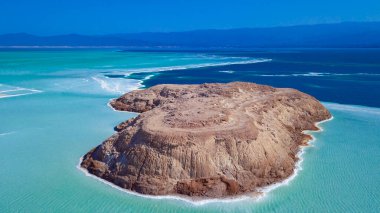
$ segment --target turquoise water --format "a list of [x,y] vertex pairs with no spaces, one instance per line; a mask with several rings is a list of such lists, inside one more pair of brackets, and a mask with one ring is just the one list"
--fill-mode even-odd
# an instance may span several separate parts
[[[125,193],[87,176],[76,168],[81,156],[112,134],[114,125],[135,115],[131,113],[115,112],[107,106],[108,99],[116,97],[122,92],[134,89],[144,83],[135,79],[118,79],[103,77],[106,73],[141,71],[152,68],[173,66],[190,67],[197,65],[247,61],[253,59],[242,57],[238,58],[196,53],[124,53],[107,50],[91,51],[0,51],[0,100],[0,208],[2,212],[159,212],[377,212],[380,208],[380,108],[328,103],[324,103],[334,115],[334,120],[322,124],[324,131],[313,133],[317,140],[304,151],[302,169],[291,182],[271,191],[259,200],[251,199],[233,202],[217,202],[201,205],[170,199],[157,199],[145,198]],[[8,90],[14,90],[23,96],[10,96]],[[37,90],[26,94],[25,90]],[[97,82],[94,77],[103,80]]]

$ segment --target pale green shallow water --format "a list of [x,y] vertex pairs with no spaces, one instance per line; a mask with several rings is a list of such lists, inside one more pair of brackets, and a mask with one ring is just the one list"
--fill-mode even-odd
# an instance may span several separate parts
[[[26,69],[30,76],[19,76],[2,73],[0,84],[5,84],[43,90],[41,93],[0,99],[0,212],[174,212],[380,212],[380,109],[357,106],[326,104],[334,116],[332,121],[322,124],[323,132],[313,133],[317,140],[305,152],[301,171],[291,182],[272,191],[259,201],[247,200],[225,203],[220,202],[201,205],[195,205],[187,202],[169,199],[160,200],[141,197],[124,193],[86,175],[76,168],[80,157],[113,133],[113,127],[134,114],[113,111],[106,105],[108,100],[118,94],[102,90],[100,86],[89,81],[81,86],[76,85],[67,90],[68,82],[76,82],[88,74],[68,75],[66,69],[59,78],[56,73],[61,73],[60,64],[49,67],[54,78],[34,75],[32,69],[39,73],[38,66]],[[16,70],[24,67],[14,65]]]

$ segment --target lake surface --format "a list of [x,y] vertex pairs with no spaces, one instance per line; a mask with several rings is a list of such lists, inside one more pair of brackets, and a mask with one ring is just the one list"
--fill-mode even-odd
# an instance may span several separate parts
[[[0,174],[0,208],[2,212],[169,212],[356,212],[379,212],[380,206],[380,50],[370,49],[333,49],[329,50],[255,50],[247,52],[134,52],[108,50],[0,50],[0,164],[2,168]],[[162,83],[186,83],[227,82],[231,81],[248,81],[280,87],[293,87],[317,97],[333,113],[334,119],[321,125],[325,131],[313,133],[316,139],[303,155],[302,169],[292,181],[269,192],[259,200],[249,199],[231,202],[214,202],[203,204],[196,204],[173,199],[151,199],[125,193],[86,175],[76,168],[80,157],[112,134],[115,125],[135,115],[131,113],[113,111],[107,104],[109,100],[129,91]]]

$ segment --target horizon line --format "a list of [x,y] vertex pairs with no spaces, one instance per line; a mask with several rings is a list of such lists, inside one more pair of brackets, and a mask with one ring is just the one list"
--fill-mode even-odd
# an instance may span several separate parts
[[320,23],[306,24],[284,25],[273,26],[261,27],[247,27],[225,28],[203,28],[190,30],[174,31],[150,31],[128,32],[118,32],[102,33],[98,33],[90,34],[73,32],[71,33],[65,33],[47,34],[43,34],[24,32],[8,32],[0,33],[0,36],[7,35],[27,35],[39,37],[44,37],[65,36],[69,35],[86,36],[107,36],[114,35],[137,34],[149,34],[160,33],[164,34],[177,33],[185,33],[203,31],[222,31],[237,30],[260,29],[286,28],[297,27],[307,27],[327,25],[351,24],[359,24],[364,23],[369,24],[374,23],[372,24],[379,23],[380,25],[380,20],[378,21],[346,21],[340,22]]

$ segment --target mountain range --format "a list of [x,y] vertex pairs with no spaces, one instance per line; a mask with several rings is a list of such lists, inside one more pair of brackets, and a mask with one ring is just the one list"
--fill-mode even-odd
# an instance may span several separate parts
[[220,29],[200,30],[180,32],[158,32],[128,33],[97,35],[91,35],[71,34],[48,36],[40,36],[23,33],[18,33],[4,34],[0,35],[0,46],[3,47],[112,47],[125,47],[144,48],[151,47],[184,48],[380,48],[380,22],[348,22],[346,23],[309,25],[280,27],[256,28],[226,29]]

